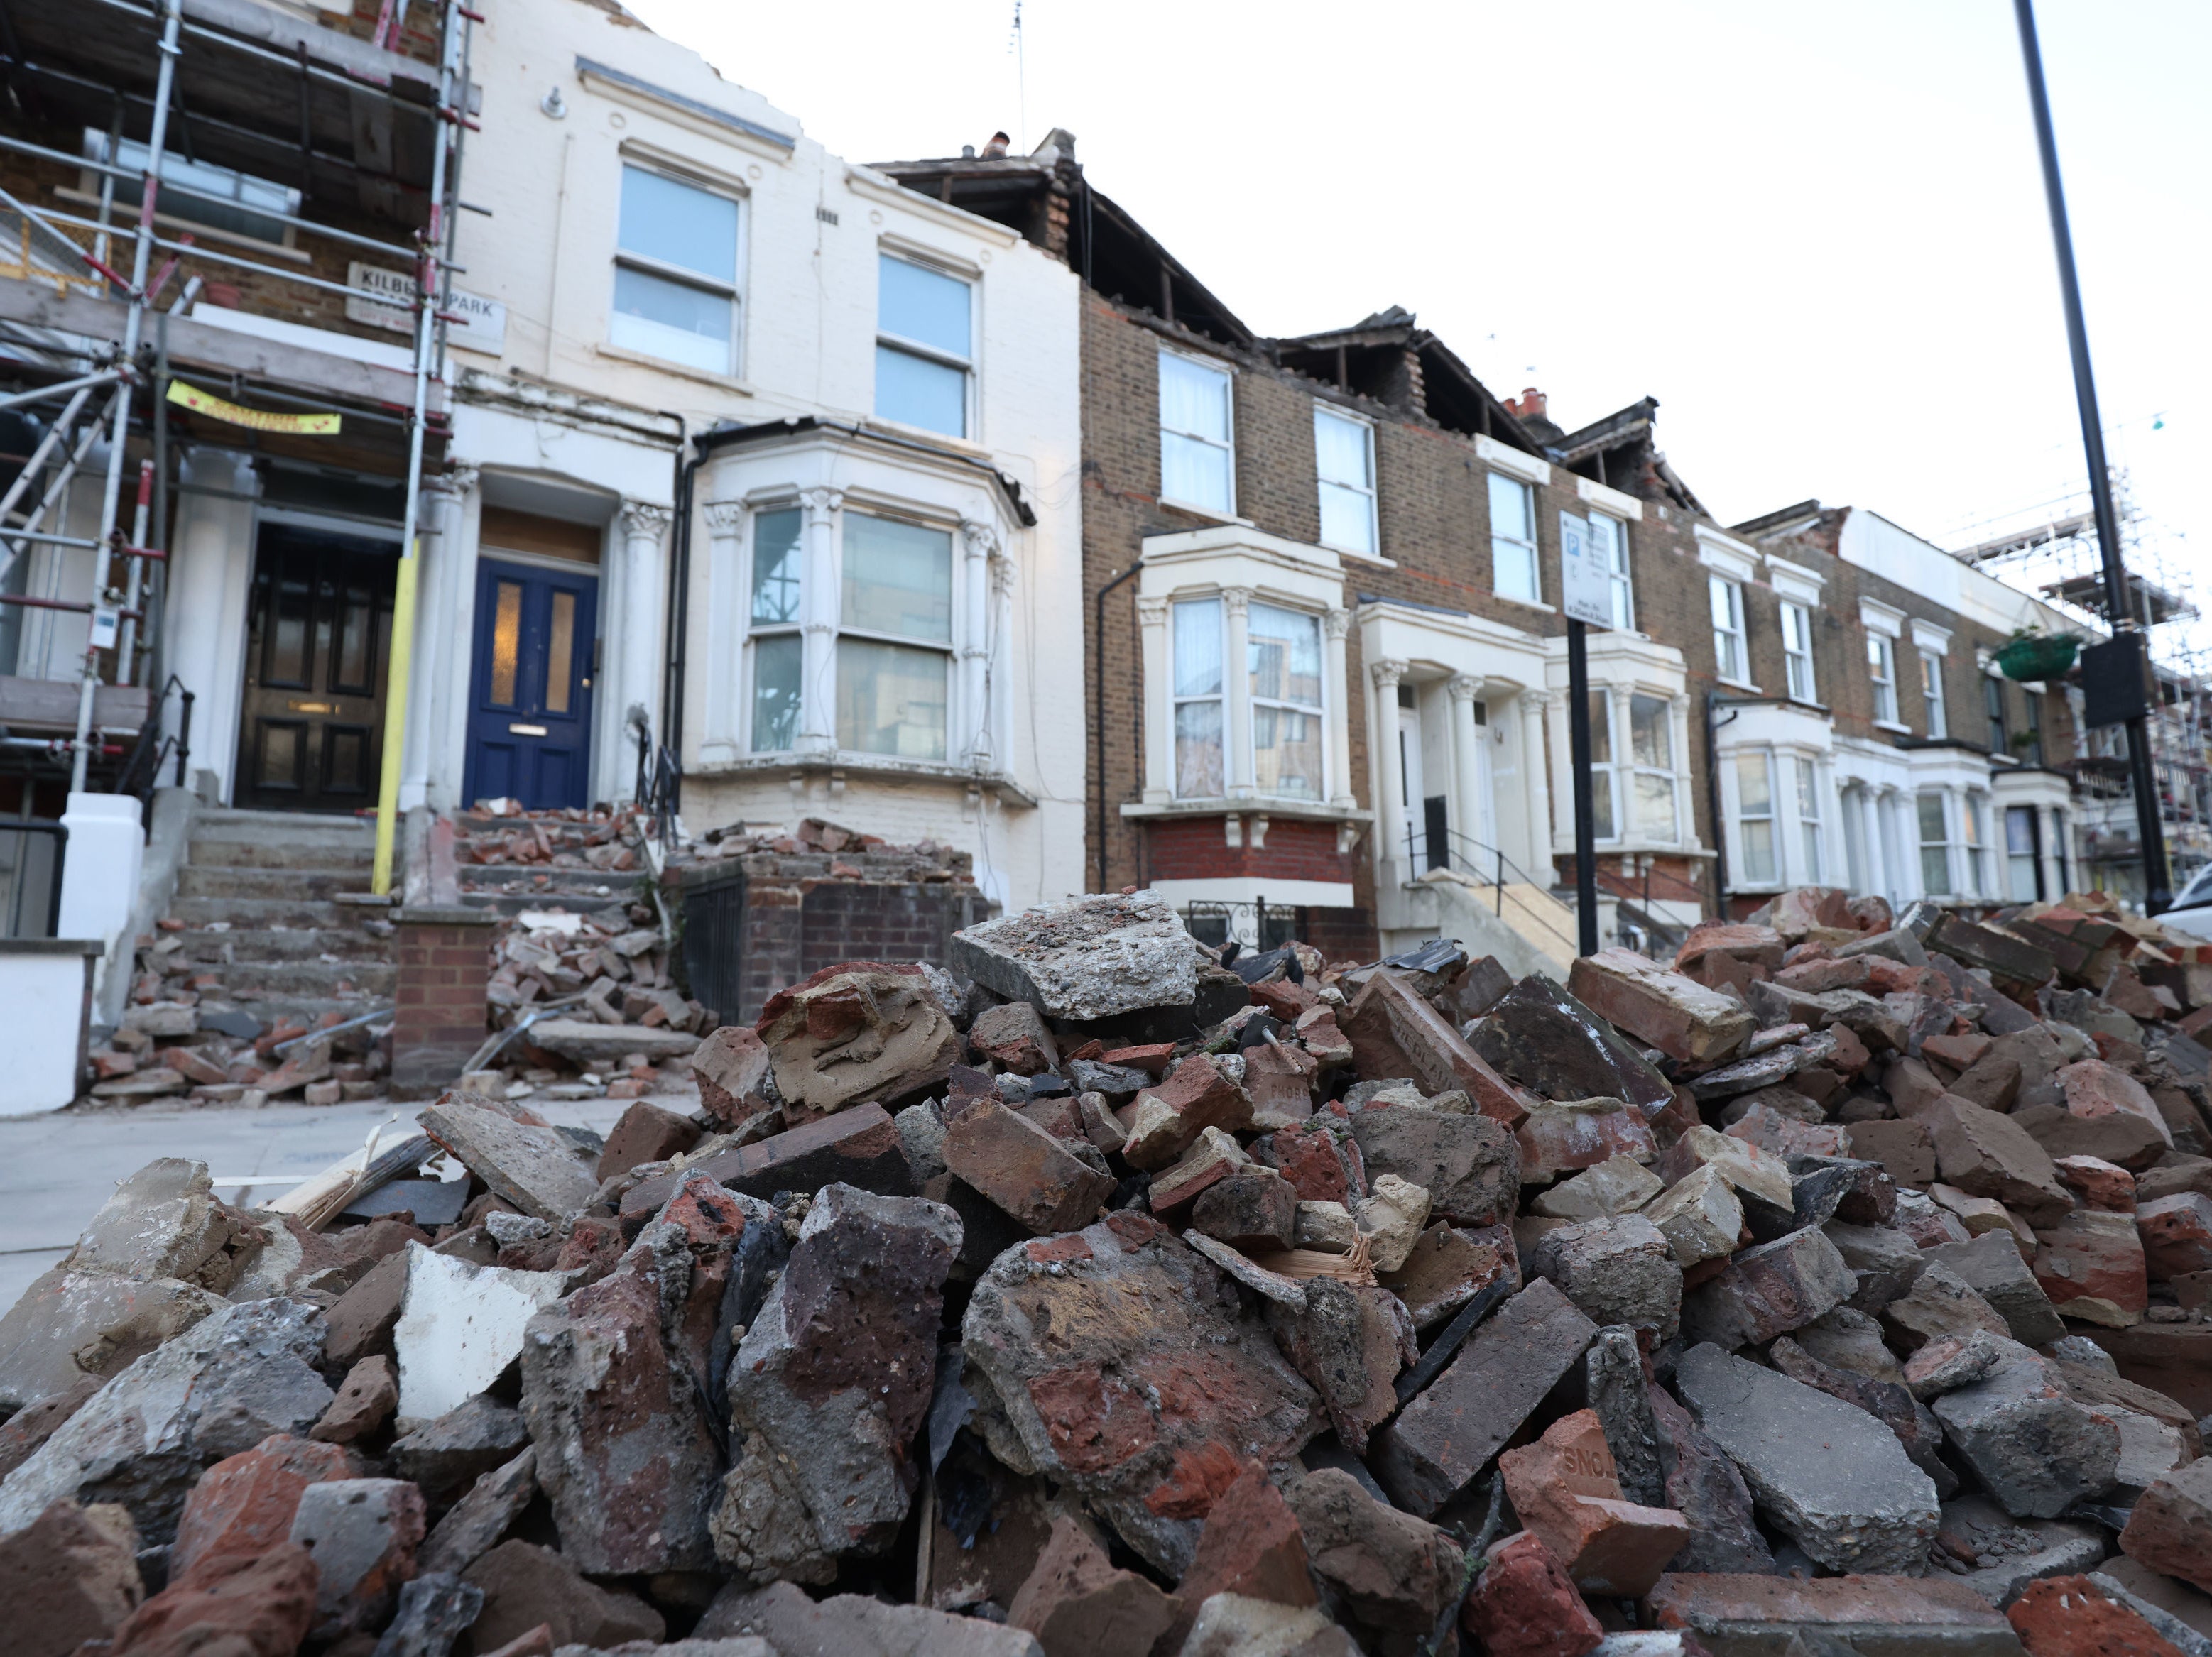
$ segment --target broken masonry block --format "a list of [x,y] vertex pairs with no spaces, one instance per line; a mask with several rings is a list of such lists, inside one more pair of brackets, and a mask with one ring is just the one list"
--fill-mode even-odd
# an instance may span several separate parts
[[1051,1234],[1076,1229],[1093,1219],[1115,1187],[1115,1176],[1091,1165],[1052,1132],[1002,1105],[986,1101],[972,1106],[948,1126],[943,1146],[947,1168],[1034,1234]]
[[787,1123],[796,1127],[866,1100],[894,1102],[944,1084],[961,1053],[962,1038],[918,967],[855,961],[829,968],[770,997],[754,1028],[769,1053],[774,1082]]
[[[716,1557],[756,1580],[830,1581],[841,1555],[881,1552],[903,1524],[918,1474],[904,1453],[930,1406],[943,1286],[963,1240],[962,1222],[948,1206],[923,1199],[882,1197],[845,1185],[830,1185],[814,1199],[783,1272],[739,1343],[727,1380],[733,1427],[744,1440],[709,1525]],[[861,1328],[870,1335],[864,1345],[851,1338]]]
[[1866,1412],[1813,1387],[1702,1342],[1682,1355],[1675,1383],[1699,1425],[1741,1469],[1763,1514],[1816,1563],[1838,1571],[1905,1574],[1920,1569],[1940,1517],[1936,1486],[1909,1458],[1893,1432]]
[[1475,1331],[1447,1368],[1380,1433],[1370,1466],[1395,1502],[1425,1517],[1461,1495],[1569,1369],[1579,1361],[1598,1327],[1553,1284],[1538,1278],[1507,1302]]

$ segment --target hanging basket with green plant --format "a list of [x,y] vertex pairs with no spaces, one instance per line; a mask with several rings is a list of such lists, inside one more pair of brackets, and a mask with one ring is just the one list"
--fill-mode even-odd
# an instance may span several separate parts
[[2081,643],[2079,638],[2071,634],[2047,634],[2036,628],[2016,629],[2007,644],[1996,652],[1993,660],[2004,676],[2016,682],[2040,682],[2060,677],[2073,665]]

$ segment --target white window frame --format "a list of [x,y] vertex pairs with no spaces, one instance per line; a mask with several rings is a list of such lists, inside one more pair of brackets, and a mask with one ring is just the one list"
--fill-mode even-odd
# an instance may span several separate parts
[[690,288],[726,300],[731,308],[727,359],[720,369],[712,369],[614,338],[617,318],[624,313],[615,311],[613,284],[608,288],[608,344],[689,373],[733,379],[740,373],[744,313],[739,277],[745,266],[749,227],[748,197],[742,190],[719,185],[626,149],[619,154],[617,162],[623,175],[633,169],[702,193],[732,202],[737,209],[732,270],[727,281],[624,248],[621,245],[621,193],[627,178],[618,178],[611,269],[628,268],[678,286]]
[[[1711,613],[1717,677],[1726,683],[1751,686],[1742,581],[1710,569],[1708,573],[1708,609]],[[1729,612],[1724,622],[1718,612],[1723,608]]]
[[[1247,753],[1253,756],[1255,776],[1254,796],[1261,799],[1279,799],[1307,805],[1319,805],[1328,798],[1331,762],[1328,741],[1328,698],[1329,691],[1324,616],[1304,604],[1286,604],[1273,595],[1254,594],[1249,605],[1263,606],[1310,619],[1314,626],[1314,641],[1319,658],[1320,701],[1311,706],[1274,697],[1261,698],[1251,689],[1251,648],[1248,607],[1246,660],[1228,665],[1243,688],[1244,706],[1243,712]],[[1258,710],[1263,707],[1309,716],[1315,721],[1320,759],[1319,789],[1312,795],[1271,795],[1260,789],[1257,780]]]
[[[830,700],[820,723],[836,744],[840,648],[845,640],[884,644],[945,658],[945,754],[922,764],[961,765],[969,759],[958,660],[969,641],[964,583],[973,578],[962,555],[963,525],[939,510],[874,498],[848,499],[830,511],[831,558],[827,596],[808,591],[811,571],[808,538],[817,531],[811,509],[794,495],[763,495],[750,503],[738,592],[744,607],[744,651],[741,752],[754,756],[803,751],[800,746],[765,750],[756,746],[757,644],[763,638],[798,635],[802,642],[802,675],[793,733],[799,745],[806,741],[809,698],[819,695]],[[848,524],[854,515],[908,524],[950,536],[948,580],[948,637],[940,642],[847,625],[842,607]],[[760,521],[768,514],[789,510],[800,512],[799,620],[755,625],[751,606]],[[805,632],[826,620],[830,629],[828,683],[818,687],[807,683],[804,656]],[[836,746],[835,752],[862,762],[899,762],[901,756]]]
[[[1231,722],[1231,685],[1233,667],[1229,659],[1227,601],[1223,592],[1178,593],[1170,599],[1168,615],[1168,680],[1164,688],[1169,705],[1170,740],[1176,743],[1181,710],[1187,705],[1214,704],[1218,711],[1222,786],[1219,793],[1194,795],[1182,792],[1179,750],[1170,756],[1170,782],[1177,799],[1225,798],[1231,785],[1234,749]],[[1182,606],[1211,604],[1215,609],[1222,680],[1213,693],[1185,696],[1178,693],[1179,678],[1175,655],[1181,631],[1177,612]]]
[[[279,249],[297,254],[297,227],[277,222],[273,238],[205,222],[194,215],[194,208],[225,199],[210,192],[193,191],[186,183],[169,176],[173,167],[190,167],[283,192],[283,207],[258,209],[234,197],[231,203],[240,215],[276,212],[299,217],[302,205],[301,191],[270,177],[210,162],[193,162],[178,150],[168,149],[163,158],[155,216],[156,225],[187,228],[197,237],[209,237],[249,247]],[[143,173],[152,155],[145,141],[125,137],[112,145],[108,132],[86,125],[80,153],[88,162]],[[137,200],[124,203],[124,190],[138,186],[114,177],[114,229],[103,237],[111,249],[118,245],[137,216]],[[97,203],[104,184],[112,176],[88,166],[79,173],[79,188],[58,187],[56,193],[64,198]],[[119,256],[103,252],[111,263],[119,263]]]
[[1923,701],[1926,737],[1932,740],[1942,740],[1948,737],[1948,713],[1943,680],[1944,658],[1935,652],[1922,648],[1917,653],[1921,667]]
[[1969,789],[1962,792],[1960,798],[1959,836],[1966,887],[1960,895],[1995,896],[1990,872],[1990,796],[1981,790]]
[[1871,631],[1867,634],[1868,671],[1873,698],[1874,724],[1895,729],[1899,725],[1895,681],[1895,639],[1892,635]]
[[[1381,556],[1379,530],[1379,486],[1376,430],[1373,422],[1317,400],[1313,406],[1315,429],[1318,507],[1322,507],[1318,519],[1322,526],[1319,544],[1372,560]],[[1321,429],[1324,420],[1357,429],[1361,434],[1364,453],[1366,481],[1362,486],[1321,476]],[[1365,545],[1354,545],[1330,539],[1327,533],[1326,491],[1333,488],[1364,498]]]
[[1779,604],[1780,629],[1785,670],[1785,692],[1791,700],[1817,706],[1817,689],[1812,634],[1812,612],[1809,606],[1785,598]]
[[[1597,801],[1602,797],[1609,809],[1606,820],[1610,825],[1610,833],[1600,823],[1595,839],[1607,844],[1620,843],[1628,834],[1624,792],[1619,783],[1623,766],[1613,713],[1616,698],[1611,685],[1590,685],[1588,693],[1591,705],[1592,746],[1591,776],[1594,822],[1597,822]],[[1598,720],[1603,718],[1606,760],[1598,761]]]
[[[1543,606],[1540,541],[1538,536],[1534,487],[1529,479],[1502,468],[1492,468],[1486,473],[1485,510],[1488,518],[1494,594],[1512,602],[1534,606]],[[1527,539],[1502,535],[1489,506],[1500,483],[1519,490],[1523,503],[1528,532]],[[1501,578],[1507,566],[1499,555],[1501,547],[1510,549],[1516,564],[1524,556],[1529,586],[1526,594],[1507,590]]]
[[[1953,805],[1951,789],[1931,786],[1917,788],[1914,793],[1914,822],[1917,846],[1919,852],[1919,875],[1924,897],[1963,895],[1958,889],[1959,869],[1956,839],[1958,815]],[[1931,798],[1937,802],[1942,819],[1941,841],[1929,840],[1923,814],[1927,802]],[[1939,889],[1928,886],[1929,855],[1932,852],[1940,852],[1945,871],[1944,883]]]
[[1593,529],[1601,521],[1611,526],[1612,554],[1607,567],[1614,630],[1625,632],[1636,631],[1634,594],[1626,520],[1611,513],[1591,510],[1586,517]]
[[[878,280],[875,343],[878,347],[958,370],[963,379],[962,429],[957,434],[934,433],[972,441],[976,428],[979,400],[975,347],[980,334],[980,282],[972,272],[920,255],[901,245],[879,242],[877,250],[879,261],[890,258],[963,285],[968,289],[969,351],[966,356],[889,331],[883,325],[880,276]],[[878,417],[903,425],[893,416],[878,414]],[[931,430],[934,428],[909,426],[909,429]]]
[[1798,822],[1800,859],[1799,883],[1825,883],[1829,880],[1827,847],[1825,833],[1825,814],[1822,809],[1823,780],[1818,762],[1809,755],[1796,752],[1790,756],[1793,772],[1793,801]]
[[[1237,513],[1237,470],[1236,374],[1232,367],[1216,360],[1163,347],[1158,353],[1158,360],[1176,359],[1218,378],[1222,383],[1225,440],[1167,427],[1164,405],[1158,410],[1158,424],[1162,504],[1214,519],[1234,519]],[[1170,435],[1223,451],[1227,501],[1218,507],[1182,499],[1167,493],[1166,440]]]
[[[1784,883],[1783,832],[1779,815],[1774,753],[1770,748],[1760,746],[1736,749],[1729,755],[1729,786],[1736,857],[1732,885],[1753,889],[1777,888]],[[1764,810],[1755,815],[1747,810],[1741,789],[1741,767],[1746,761],[1755,761],[1765,768],[1766,775],[1766,804]],[[1765,822],[1769,830],[1768,859],[1771,866],[1762,875],[1751,872],[1747,825]]]
[[[1627,798],[1620,803],[1624,814],[1617,819],[1620,822],[1623,837],[1642,845],[1680,845],[1682,838],[1682,820],[1680,762],[1673,696],[1631,686],[1625,698],[1628,713],[1626,774],[1631,780]],[[1647,835],[1634,822],[1636,780],[1647,776],[1665,778],[1674,825],[1670,834],[1663,837]],[[1639,697],[1660,705],[1670,762],[1666,768],[1646,765],[1637,760],[1635,744],[1635,701]]]

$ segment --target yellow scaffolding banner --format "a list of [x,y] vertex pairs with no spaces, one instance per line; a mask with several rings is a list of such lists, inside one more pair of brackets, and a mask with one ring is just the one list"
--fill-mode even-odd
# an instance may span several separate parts
[[230,402],[182,381],[172,379],[167,395],[169,401],[210,418],[263,431],[296,435],[337,435],[341,430],[342,416],[335,413],[286,414],[248,408]]

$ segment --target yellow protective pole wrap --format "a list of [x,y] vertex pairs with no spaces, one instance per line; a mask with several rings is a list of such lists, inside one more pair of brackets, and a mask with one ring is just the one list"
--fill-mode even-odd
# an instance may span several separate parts
[[380,896],[391,892],[398,792],[403,762],[416,607],[419,539],[398,562],[373,866],[372,891]]

